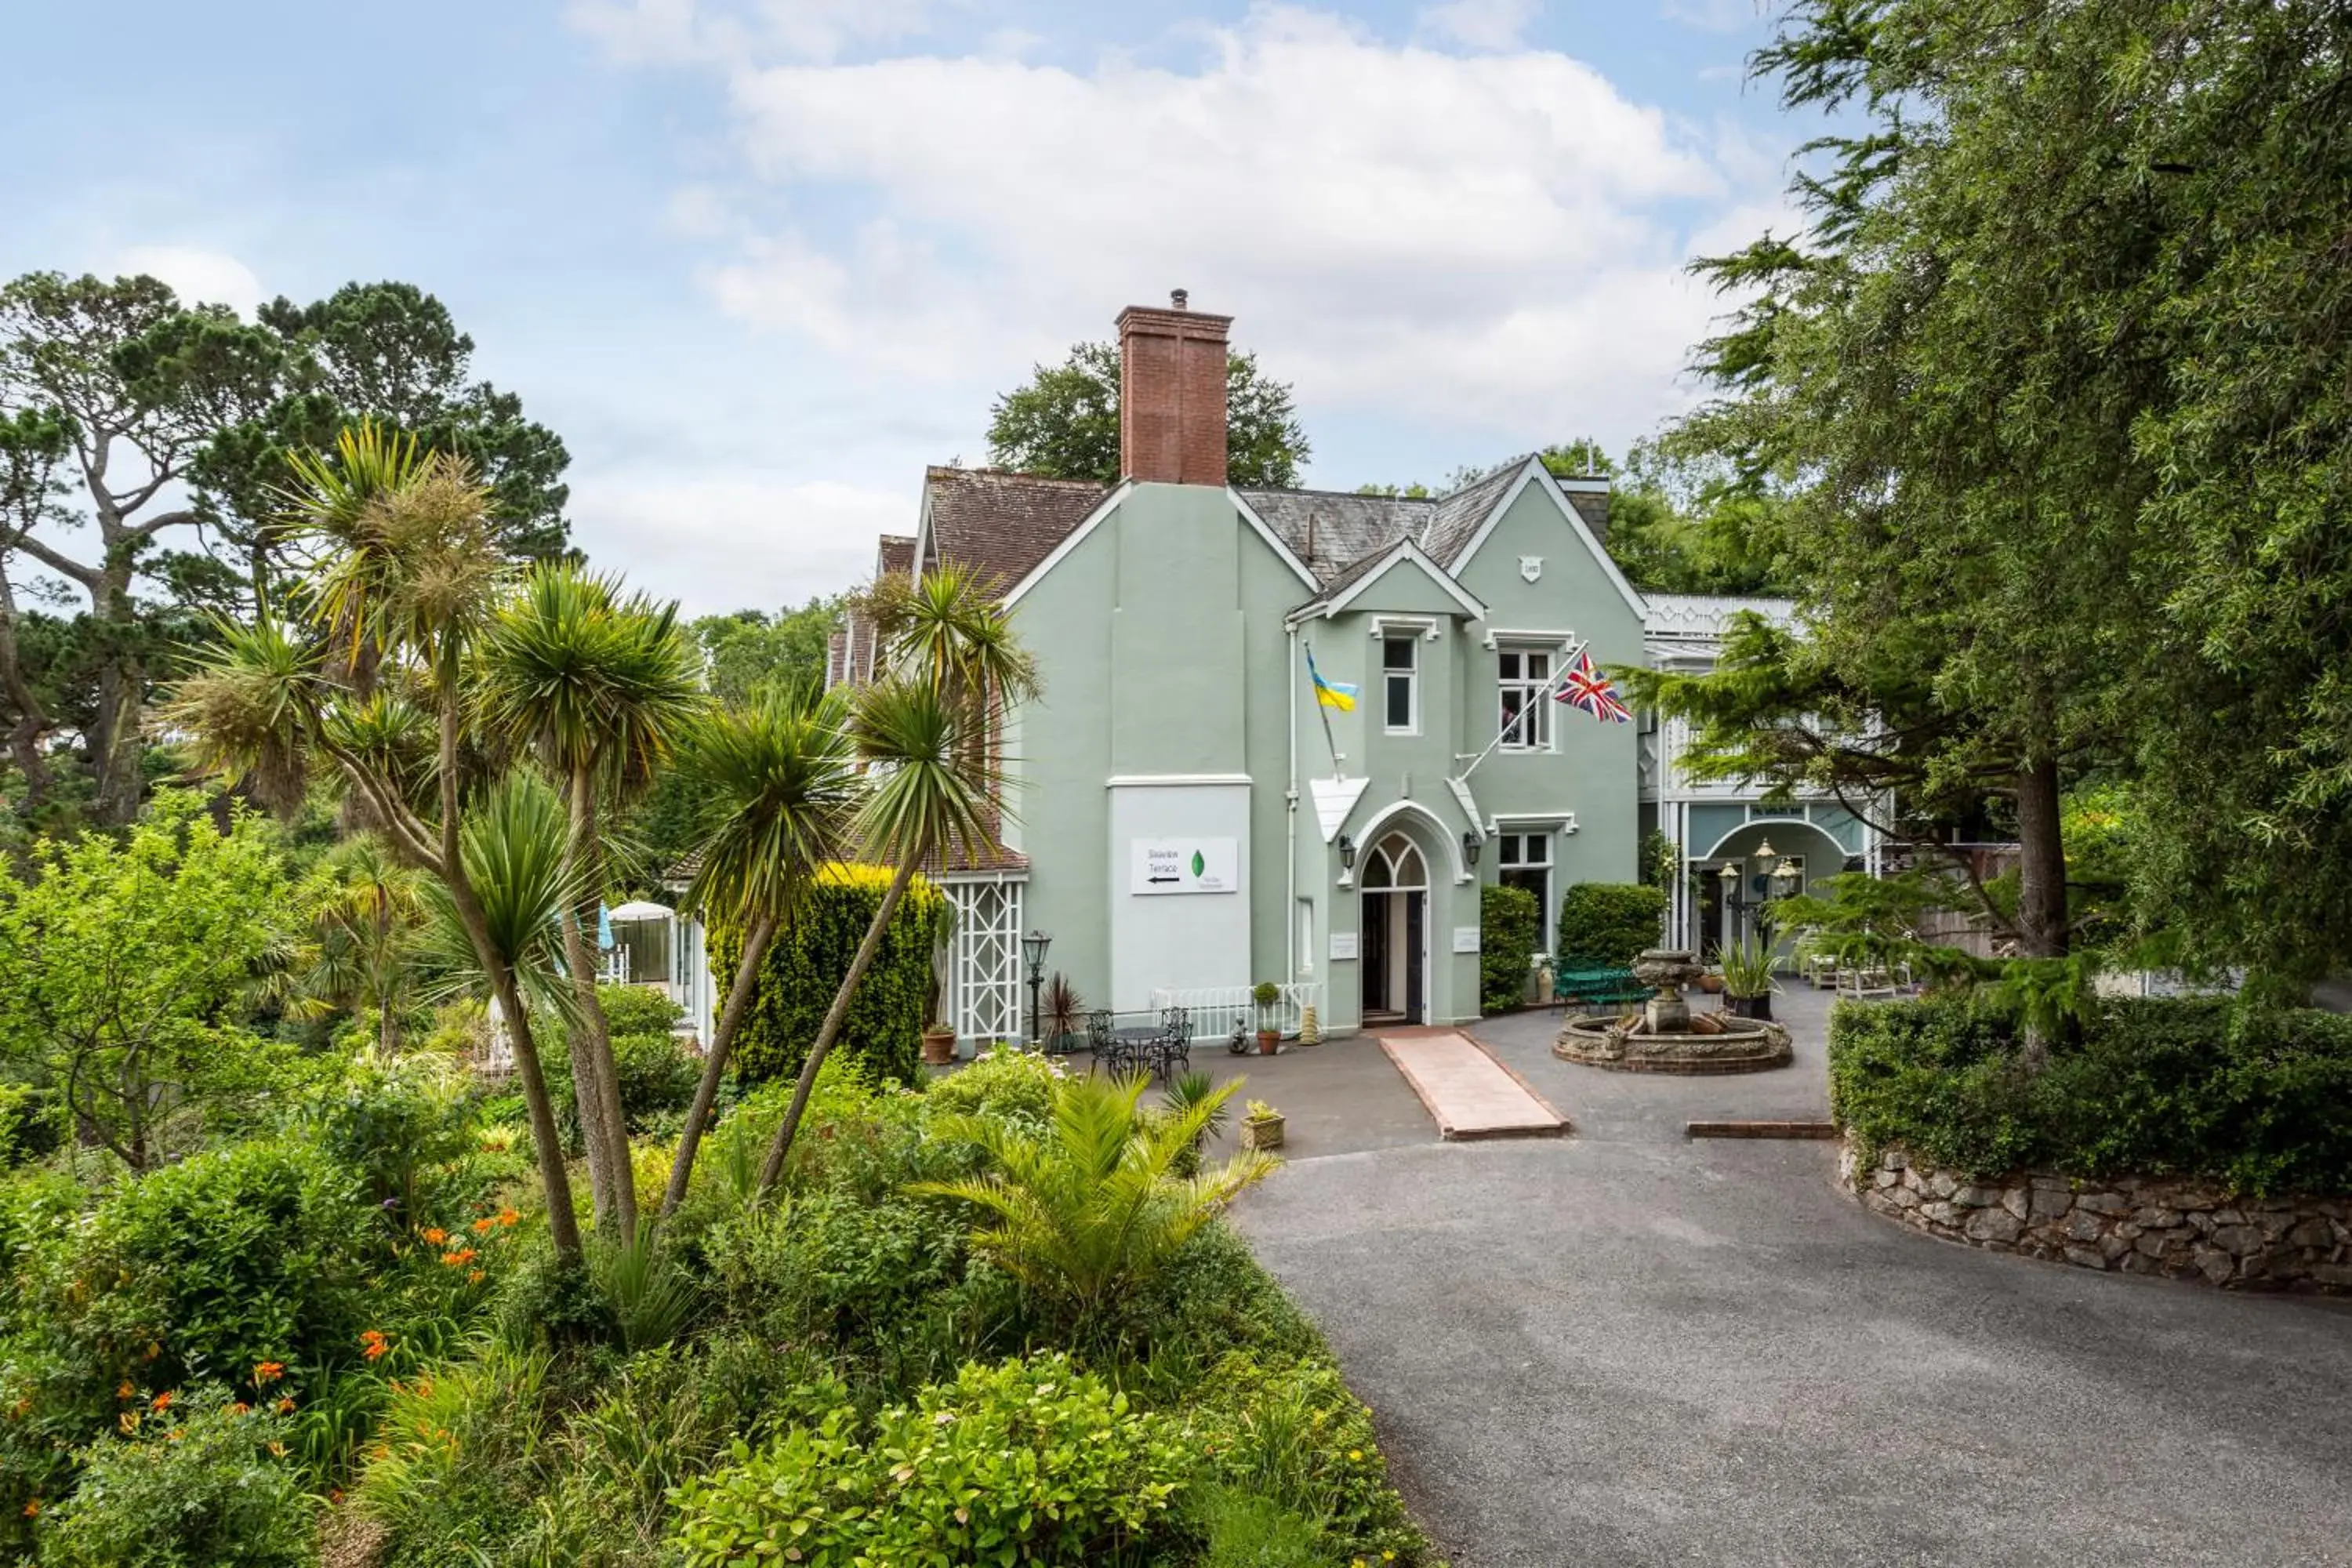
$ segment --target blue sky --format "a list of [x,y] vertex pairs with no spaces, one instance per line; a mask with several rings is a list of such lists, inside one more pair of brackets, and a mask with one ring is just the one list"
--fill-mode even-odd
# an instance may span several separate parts
[[1750,0],[1458,0],[1419,6],[983,5],[940,0],[418,0],[393,8],[225,0],[85,0],[11,16],[12,79],[0,123],[17,154],[0,174],[0,269],[152,270],[185,291],[247,308],[276,293],[310,300],[351,279],[404,278],[441,296],[478,344],[477,370],[514,391],[572,447],[574,535],[596,560],[699,611],[792,602],[862,576],[877,531],[911,527],[923,463],[982,460],[988,400],[1078,338],[1106,336],[1116,310],[1183,285],[1296,390],[1315,448],[1310,484],[1425,479],[1584,432],[1619,448],[1689,402],[1682,363],[1717,305],[1679,272],[1685,258],[1790,223],[1781,192],[1789,152],[1806,133],[1738,72],[1769,26]]

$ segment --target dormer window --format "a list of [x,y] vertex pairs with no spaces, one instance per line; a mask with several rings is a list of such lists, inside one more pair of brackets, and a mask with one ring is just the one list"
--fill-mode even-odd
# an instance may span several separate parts
[[1418,733],[1418,693],[1417,637],[1409,635],[1384,637],[1381,644],[1383,723],[1386,732],[1393,734]]

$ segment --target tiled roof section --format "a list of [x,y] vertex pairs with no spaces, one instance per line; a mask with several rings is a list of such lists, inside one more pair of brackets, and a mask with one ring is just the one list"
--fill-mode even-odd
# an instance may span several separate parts
[[1310,490],[1249,489],[1238,492],[1256,514],[1298,555],[1328,592],[1342,574],[1383,552],[1402,537],[1418,536],[1441,502],[1434,500]]
[[1610,495],[1585,491],[1569,491],[1567,499],[1596,539],[1605,546],[1608,539],[1609,510],[1611,499]]
[[915,537],[884,534],[879,537],[876,574],[877,578],[908,574],[913,571],[916,541]]
[[1328,604],[1357,583],[1376,572],[1397,554],[1396,545],[1394,542],[1388,545],[1373,550],[1339,571],[1323,583],[1320,590],[1309,603],[1311,606]]
[[962,565],[985,574],[1003,592],[1019,583],[1101,503],[1107,488],[1096,481],[1051,479],[992,469],[931,467],[927,470],[925,505],[933,552],[939,562]]
[[1417,541],[1432,557],[1450,571],[1456,567],[1456,559],[1531,459],[1523,456],[1493,469],[1442,498],[1423,536]]
[[846,656],[849,640],[849,632],[845,626],[837,626],[829,634],[825,683],[827,690],[843,683],[846,676]]
[[927,858],[922,868],[929,876],[1024,870],[1031,865],[1025,855],[992,841],[987,845],[975,847],[959,844],[951,847],[944,858],[936,851]]

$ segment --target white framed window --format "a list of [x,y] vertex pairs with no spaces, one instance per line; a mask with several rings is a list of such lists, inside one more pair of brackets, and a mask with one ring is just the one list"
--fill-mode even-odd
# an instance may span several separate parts
[[1539,911],[1541,946],[1546,952],[1551,948],[1555,911],[1551,894],[1552,836],[1549,832],[1502,833],[1497,839],[1498,883],[1524,889],[1535,897]]
[[1498,652],[1499,720],[1503,749],[1523,751],[1549,750],[1551,742],[1550,703],[1548,693],[1553,679],[1555,655],[1548,651],[1505,647]]
[[1383,726],[1388,733],[1418,733],[1418,689],[1417,639],[1411,636],[1391,636],[1384,637],[1381,644]]

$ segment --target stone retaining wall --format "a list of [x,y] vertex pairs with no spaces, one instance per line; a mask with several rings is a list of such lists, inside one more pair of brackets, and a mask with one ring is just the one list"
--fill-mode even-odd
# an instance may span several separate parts
[[1849,1142],[1841,1161],[1841,1177],[1866,1207],[1942,1238],[1992,1250],[2014,1252],[2087,1268],[2197,1279],[2227,1289],[2312,1290],[2352,1295],[2352,1199],[2303,1196],[2262,1200],[2232,1198],[2210,1184],[2176,1179],[2125,1178],[2086,1181],[2023,1171],[1984,1182],[1918,1164],[1902,1150],[1886,1151],[1874,1166],[1864,1166]]

